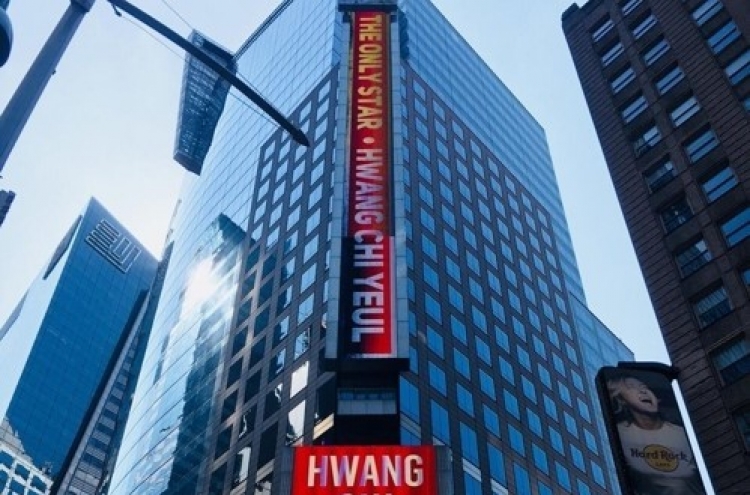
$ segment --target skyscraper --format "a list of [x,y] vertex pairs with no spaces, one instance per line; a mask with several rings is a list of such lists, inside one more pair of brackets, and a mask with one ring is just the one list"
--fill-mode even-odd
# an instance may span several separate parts
[[[4,417],[0,441],[0,493],[16,493],[14,473],[19,473],[9,462],[23,465],[40,479],[39,483],[31,485],[35,493],[45,493],[58,475],[67,456],[74,444],[87,412],[96,395],[104,373],[113,357],[123,334],[153,280],[157,261],[93,198],[62,240],[49,261],[0,330],[0,360],[4,374],[0,386],[0,413]],[[98,436],[100,449],[105,449],[114,430],[109,429]]]
[[[233,56],[235,70],[305,130],[313,146],[304,149],[247,107],[234,92],[208,91],[194,80],[202,71],[185,70],[182,112],[224,107],[216,126],[195,127],[200,119],[181,117],[178,133],[211,133],[198,141],[213,143],[207,154],[190,156],[188,179],[173,226],[173,252],[109,494],[279,493],[285,481],[283,461],[289,445],[359,443],[445,444],[451,448],[455,493],[611,493],[617,490],[607,469],[606,450],[596,418],[590,367],[598,356],[586,354],[606,340],[610,360],[633,357],[587,310],[543,130],[428,0],[341,2],[334,0],[286,0]],[[353,151],[350,113],[357,104],[361,127],[378,131],[360,137],[363,144],[383,143],[387,153]],[[356,50],[373,57],[351,58],[354,31],[373,44]],[[362,327],[344,341],[346,306]],[[352,268],[382,268],[348,284],[344,280]],[[374,84],[354,97],[351,73]],[[372,227],[350,233],[346,214],[364,213],[348,222]],[[342,259],[353,252],[362,264],[344,269]],[[346,174],[351,155],[364,161],[362,167]]]
[[679,382],[711,477],[718,494],[746,493],[750,480],[750,344],[747,326],[749,261],[746,237],[750,234],[747,183],[747,159],[750,145],[750,4],[741,0],[686,0],[681,2],[593,0],[580,7],[574,5],[563,14],[563,26],[673,365],[680,369]]

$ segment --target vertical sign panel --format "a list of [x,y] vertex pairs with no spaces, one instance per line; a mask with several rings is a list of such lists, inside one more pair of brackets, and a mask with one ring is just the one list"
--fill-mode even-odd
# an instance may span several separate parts
[[706,495],[702,482],[671,384],[671,378],[660,372],[651,370],[605,367],[597,375],[597,384],[611,442],[612,451],[621,477],[623,493],[627,495],[655,494]]
[[349,146],[347,178],[347,203],[346,230],[342,247],[341,305],[339,336],[339,358],[390,358],[396,356],[396,343],[394,310],[392,206],[391,189],[391,157],[389,27],[390,20],[388,12],[352,12],[352,37],[350,65]]
[[438,495],[436,479],[436,451],[434,446],[306,446],[294,448],[292,495]]

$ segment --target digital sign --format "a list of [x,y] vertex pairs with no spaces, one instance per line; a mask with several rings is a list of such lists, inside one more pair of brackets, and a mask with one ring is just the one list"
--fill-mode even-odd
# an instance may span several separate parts
[[352,37],[350,61],[349,148],[346,187],[347,202],[346,231],[342,243],[341,300],[339,326],[339,358],[391,358],[396,356],[396,336],[394,311],[392,197],[390,98],[390,70],[389,49],[390,15],[385,12],[358,11],[351,13]]
[[434,446],[301,446],[294,448],[293,465],[292,495],[437,495],[436,466],[436,450]]
[[597,384],[614,455],[621,478],[622,490],[625,495],[672,493],[684,495],[705,495],[705,491],[671,384],[672,378],[657,368],[652,369],[620,367],[604,367],[597,373]]

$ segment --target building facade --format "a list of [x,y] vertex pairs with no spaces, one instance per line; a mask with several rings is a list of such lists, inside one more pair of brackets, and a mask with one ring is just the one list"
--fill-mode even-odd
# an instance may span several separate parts
[[[225,104],[213,133],[211,147],[187,181],[173,225],[173,252],[110,487],[109,494],[279,494],[284,481],[283,459],[292,445],[368,442],[450,446],[455,493],[617,493],[597,419],[588,351],[611,339],[611,359],[630,359],[633,355],[585,310],[584,298],[543,129],[428,0],[359,2],[359,9],[385,9],[390,42],[389,123],[391,144],[395,328],[405,346],[404,359],[391,362],[397,372],[364,375],[357,369],[346,369],[325,351],[338,333],[345,170],[348,152],[352,16],[335,0],[286,0],[233,56],[236,70],[305,131],[313,144],[307,150],[254,112],[231,90],[225,102],[205,102],[206,109]],[[197,86],[186,79],[182,97],[192,98],[188,88]],[[225,95],[201,90],[202,97],[223,99]],[[182,118],[179,133],[195,131]],[[370,413],[377,406],[379,423],[369,423]]]
[[720,494],[746,493],[750,482],[750,337],[748,330],[750,259],[746,238],[750,235],[748,197],[748,159],[750,140],[750,5],[742,0],[630,1],[594,0],[581,7],[574,5],[563,14],[563,26],[673,365],[680,369],[679,382],[714,486]]
[[[3,379],[0,388],[0,411],[4,418],[1,438],[0,493],[47,494],[62,472],[69,453],[74,447],[92,404],[96,401],[102,378],[152,281],[156,270],[156,260],[93,198],[61,242],[50,260],[0,330],[0,360],[3,364]],[[115,426],[112,422],[97,438],[97,449],[94,454],[101,456],[109,447]],[[20,492],[16,473],[29,482]],[[6,463],[9,458],[15,459],[13,466]]]

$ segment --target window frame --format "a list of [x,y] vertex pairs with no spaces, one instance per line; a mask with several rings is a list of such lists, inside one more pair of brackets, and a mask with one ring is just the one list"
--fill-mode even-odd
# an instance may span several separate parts
[[691,16],[698,26],[702,26],[712,18],[720,11],[724,8],[722,4],[719,0],[706,0],[700,5],[691,11]]
[[[674,201],[659,209],[659,216],[666,232],[669,233],[673,232],[693,218],[693,209],[685,196],[681,196],[678,200]],[[675,208],[679,206],[679,210]]]
[[[732,248],[737,245],[750,236],[750,206],[746,205],[742,210],[738,210],[729,218],[720,223],[720,228],[728,247]],[[739,235],[739,238],[735,238]]]
[[[700,327],[704,329],[712,325],[731,313],[733,308],[729,295],[723,285],[719,285],[709,292],[705,292],[691,302],[692,308]],[[710,299],[719,298],[715,302]],[[704,304],[707,307],[703,308]]]
[[[711,360],[724,385],[730,385],[750,375],[750,341],[743,338],[739,338],[731,341],[717,349],[711,353]],[[740,354],[733,360],[723,365],[719,364],[724,356],[728,360],[734,358],[729,354]]]
[[[652,193],[658,191],[664,187],[678,176],[676,169],[672,160],[668,158],[661,160],[647,169],[643,174],[643,176],[647,186]],[[664,171],[656,176],[657,172],[661,171],[663,168]]]
[[661,75],[654,83],[657,93],[661,96],[663,96],[680,83],[685,77],[684,72],[679,65],[675,65]]
[[730,166],[728,165],[716,171],[709,176],[700,181],[702,191],[706,197],[708,203],[712,203],[724,195],[739,184],[736,175]]
[[729,63],[724,70],[729,82],[734,86],[738,85],[747,78],[750,77],[750,48],[748,48]]
[[672,125],[676,128],[681,126],[689,120],[701,110],[701,107],[694,95],[690,95],[670,111],[669,114]]
[[717,55],[723,51],[736,40],[741,37],[741,33],[734,20],[730,20],[724,24],[707,37],[707,42],[712,52]]
[[690,163],[696,163],[710,153],[719,146],[720,142],[714,130],[710,128],[705,128],[700,132],[692,135],[690,139],[683,142],[683,148]]
[[678,250],[674,254],[674,258],[682,277],[685,278],[691,275],[710,262],[713,258],[710,250],[706,244],[705,239],[701,237]]

